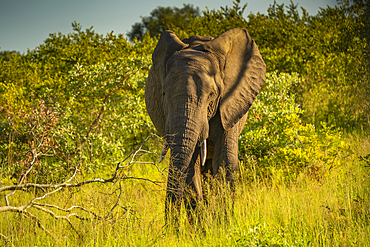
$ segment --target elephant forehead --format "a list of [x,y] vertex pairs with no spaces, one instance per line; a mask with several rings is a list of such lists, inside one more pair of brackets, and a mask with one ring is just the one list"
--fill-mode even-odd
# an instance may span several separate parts
[[178,99],[182,97],[189,99],[189,97],[193,97],[197,101],[202,101],[206,99],[211,92],[217,92],[218,90],[214,78],[205,73],[198,73],[193,71],[188,73],[185,71],[177,73],[170,73],[165,79],[163,83],[163,91],[172,97]]
[[215,74],[217,71],[217,63],[213,57],[203,52],[190,49],[188,49],[175,53],[167,62],[166,67],[166,71],[169,72],[173,70],[185,71],[189,73],[195,70],[200,70],[198,71],[210,74]]
[[200,73],[199,71],[189,68],[182,68],[182,70],[173,68],[168,74],[163,82],[163,89],[166,91],[170,91],[174,93],[176,92],[183,93],[191,95],[192,94],[199,94],[198,90],[202,88],[209,83],[207,82],[210,80],[209,76],[205,73]]
[[218,68],[218,64],[213,57],[204,52],[196,51],[189,49],[175,53],[167,62],[165,79],[162,85],[165,91],[179,92],[188,95],[197,95],[199,96],[207,94],[211,91],[216,91],[217,87],[215,81],[216,76],[219,72]]

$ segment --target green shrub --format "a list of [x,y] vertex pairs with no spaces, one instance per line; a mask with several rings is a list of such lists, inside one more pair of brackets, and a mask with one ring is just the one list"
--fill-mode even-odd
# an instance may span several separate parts
[[71,83],[68,90],[71,94],[69,108],[71,111],[69,117],[69,121],[75,124],[81,138],[88,132],[92,122],[101,114],[97,131],[90,138],[89,142],[97,142],[96,146],[106,157],[110,156],[115,148],[113,147],[131,148],[140,143],[154,128],[146,111],[144,99],[144,92],[146,79],[151,61],[150,56],[139,56],[134,53],[129,56],[117,60],[116,62],[93,65],[84,67],[79,65],[75,66],[74,70],[70,73]]
[[267,74],[263,88],[249,111],[249,116],[246,124],[239,139],[239,148],[240,158],[244,164],[252,167],[255,175],[265,178],[271,178],[277,181],[290,180],[296,180],[300,173],[305,173],[316,179],[322,178],[332,167],[337,165],[338,157],[350,152],[350,147],[344,142],[340,132],[322,124],[322,128],[316,129],[314,125],[310,124],[303,124],[300,117],[303,112],[295,102],[295,97],[292,90],[301,78],[296,74],[287,74],[274,72]]
[[30,111],[8,112],[2,115],[0,129],[0,153],[2,161],[2,174],[11,174],[15,182],[31,164],[36,164],[28,178],[42,182],[59,181],[66,177],[71,168],[77,166],[86,171],[96,171],[96,168],[113,164],[128,153],[150,133],[155,130],[146,112],[144,100],[144,89],[148,71],[151,61],[149,56],[141,56],[133,53],[129,56],[121,58],[116,61],[84,66],[77,64],[69,74],[68,94],[64,97],[70,99],[61,106],[58,102],[50,103],[33,98],[29,101],[32,103]]

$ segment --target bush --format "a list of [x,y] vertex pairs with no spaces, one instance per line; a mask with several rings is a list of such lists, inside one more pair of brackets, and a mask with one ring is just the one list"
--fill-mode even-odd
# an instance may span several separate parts
[[143,140],[154,128],[145,110],[144,95],[145,82],[151,61],[149,56],[141,56],[134,53],[117,61],[85,66],[77,64],[69,74],[68,101],[63,103],[63,108],[58,102],[50,103],[32,97],[30,113],[20,110],[16,113],[8,112],[4,108],[0,124],[0,153],[3,171],[7,168],[6,174],[13,174],[13,178],[18,178],[32,162],[38,164],[30,175],[31,180],[37,179],[42,182],[59,181],[66,177],[70,168],[79,165],[84,171],[96,170],[97,166],[104,166],[108,164],[113,164]]
[[240,158],[243,164],[247,164],[253,168],[254,176],[271,178],[277,181],[288,180],[296,180],[300,173],[305,173],[316,179],[322,178],[332,167],[337,165],[338,161],[338,157],[345,155],[350,151],[350,147],[344,142],[340,132],[322,124],[322,128],[316,129],[314,125],[310,124],[303,124],[300,117],[303,112],[295,102],[295,97],[292,90],[301,79],[295,74],[290,75],[283,73],[279,74],[275,72],[267,74],[263,88],[249,111],[249,116],[246,124],[239,138],[239,148]]

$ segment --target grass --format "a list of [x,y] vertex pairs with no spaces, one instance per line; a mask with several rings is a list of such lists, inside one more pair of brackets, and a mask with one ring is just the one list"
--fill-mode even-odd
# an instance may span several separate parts
[[[250,174],[256,171],[245,166],[241,171],[234,196],[221,181],[211,180],[204,185],[207,201],[199,205],[194,225],[189,225],[183,208],[177,229],[173,224],[165,225],[164,214],[165,184],[160,187],[148,182],[133,180],[127,180],[112,184],[89,185],[78,189],[70,189],[46,198],[43,202],[56,204],[65,207],[73,205],[81,205],[103,216],[108,215],[113,206],[118,202],[110,218],[101,220],[80,220],[72,218],[71,221],[76,230],[75,232],[65,220],[57,220],[43,212],[32,210],[52,236],[38,226],[34,221],[22,215],[9,212],[0,214],[0,232],[8,237],[7,241],[0,238],[0,246],[213,246],[369,246],[370,226],[370,166],[357,158],[370,153],[370,144],[368,139],[352,137],[348,139],[354,147],[354,153],[340,159],[339,165],[335,167],[324,177],[316,179],[302,173],[296,181],[283,183],[268,179],[259,178]],[[165,182],[166,176],[161,174],[153,167],[134,165],[128,173],[139,174],[144,177]],[[34,194],[27,192],[18,192],[10,199],[16,206],[29,201]],[[76,210],[80,215],[90,216]],[[106,177],[103,171],[100,176]]]

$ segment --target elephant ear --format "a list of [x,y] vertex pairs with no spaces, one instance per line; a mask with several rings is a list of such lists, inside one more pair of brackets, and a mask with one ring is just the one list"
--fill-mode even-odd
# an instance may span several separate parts
[[152,56],[153,65],[149,72],[149,73],[145,89],[145,97],[146,107],[149,115],[153,123],[160,134],[163,135],[165,134],[165,125],[166,119],[163,111],[162,104],[162,83],[166,76],[166,63],[173,53],[185,48],[189,45],[183,43],[172,31],[165,31],[161,36],[155,49]]
[[218,58],[220,62],[221,73],[223,77],[223,85],[221,85],[221,99],[219,108],[222,123],[225,130],[232,128],[248,111],[264,82],[266,66],[260,54],[257,46],[246,30],[240,29],[232,29],[222,34],[213,40],[208,42],[204,46],[205,49],[215,54]]

